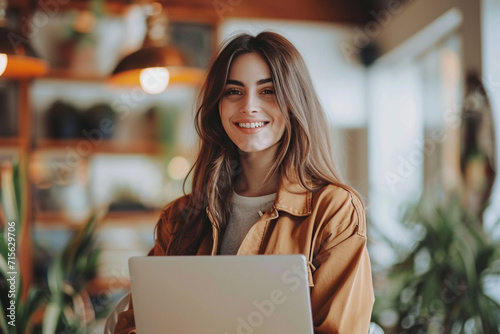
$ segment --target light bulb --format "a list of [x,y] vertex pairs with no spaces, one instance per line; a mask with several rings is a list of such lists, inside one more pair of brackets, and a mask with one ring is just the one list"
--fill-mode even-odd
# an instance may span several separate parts
[[0,77],[4,73],[7,67],[8,59],[7,55],[2,53],[0,55]]
[[151,68],[147,68],[142,70],[140,74],[140,83],[142,88],[146,93],[153,94],[158,94],[164,91],[167,87],[169,82],[170,76],[169,71],[164,67],[153,67]]

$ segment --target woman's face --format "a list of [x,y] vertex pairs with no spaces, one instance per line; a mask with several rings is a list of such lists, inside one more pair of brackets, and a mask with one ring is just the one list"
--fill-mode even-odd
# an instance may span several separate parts
[[241,150],[248,153],[263,151],[275,147],[282,137],[285,130],[285,124],[283,116],[277,105],[274,87],[269,67],[264,59],[256,53],[241,54],[233,61],[229,71],[228,79],[225,86],[224,94],[219,104],[220,117],[225,131],[235,145]]

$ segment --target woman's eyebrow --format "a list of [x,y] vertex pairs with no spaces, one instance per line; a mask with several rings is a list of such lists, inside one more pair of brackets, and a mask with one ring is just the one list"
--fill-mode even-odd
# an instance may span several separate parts
[[[238,86],[244,87],[244,85],[241,81],[230,79],[228,79],[226,83],[226,84],[230,84]],[[266,78],[264,79],[258,80],[256,84],[259,85],[265,84],[266,83],[274,81],[271,79],[273,78]]]
[[267,79],[262,79],[258,81],[257,80],[257,85],[261,85],[266,83],[274,81],[271,79],[273,78],[265,78]]
[[230,84],[238,86],[244,87],[244,84],[240,81],[229,79],[228,79],[226,83],[226,84]]

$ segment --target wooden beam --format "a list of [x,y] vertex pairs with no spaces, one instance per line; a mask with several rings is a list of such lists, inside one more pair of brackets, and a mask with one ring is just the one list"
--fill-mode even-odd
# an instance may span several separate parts
[[[229,18],[281,19],[347,23],[351,24],[364,23],[370,19],[369,8],[370,1],[320,0],[276,0],[272,1],[266,0],[154,0],[163,4],[172,19],[176,20],[197,21],[201,20],[208,21],[221,20]],[[122,14],[133,4],[142,4],[154,1],[152,0],[107,0],[104,4],[105,12],[112,14]],[[79,9],[88,9],[90,0],[76,0],[56,2],[57,8],[62,10]],[[23,12],[29,12],[34,9],[29,6],[30,0],[21,0],[13,6],[21,7]],[[37,1],[35,5],[37,9],[43,10],[44,1]]]
[[270,19],[302,20],[331,22],[354,23],[362,23],[367,21],[369,15],[365,9],[357,2],[351,2],[339,0],[314,0],[310,1],[302,0],[285,0],[279,1],[257,0],[250,1],[246,0],[164,0],[166,8],[183,7],[193,13],[197,11],[202,11],[216,17],[220,20],[226,18],[247,18]]

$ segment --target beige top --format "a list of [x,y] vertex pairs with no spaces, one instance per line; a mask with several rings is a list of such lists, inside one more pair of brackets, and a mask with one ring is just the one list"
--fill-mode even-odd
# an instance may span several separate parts
[[270,209],[277,194],[275,193],[269,195],[254,197],[250,197],[238,195],[237,193],[233,192],[233,196],[231,204],[231,217],[222,239],[220,251],[220,255],[236,255],[243,240],[252,226],[263,214],[265,212]]

